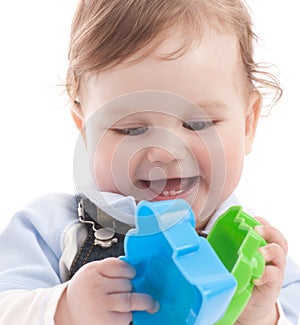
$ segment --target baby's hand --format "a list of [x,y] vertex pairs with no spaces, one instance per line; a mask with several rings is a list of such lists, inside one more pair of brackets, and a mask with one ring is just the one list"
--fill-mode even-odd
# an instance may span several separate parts
[[103,260],[89,263],[82,267],[74,276],[70,281],[59,303],[55,318],[55,324],[59,325],[73,324],[71,325],[84,324],[103,324],[107,325],[112,324],[128,325],[132,320],[132,311],[137,310],[144,310],[153,313],[157,311],[157,305],[151,297],[145,294],[141,294],[132,292],[132,287],[131,280],[135,275],[135,269],[127,263],[116,258],[108,258]]
[[286,258],[288,247],[286,240],[279,230],[273,227],[265,220],[261,218],[257,218],[262,225],[255,228],[256,231],[267,241],[267,245],[259,249],[265,260],[266,266],[263,274],[261,278],[254,281],[255,286],[253,290],[252,295],[245,309],[235,324],[251,325],[249,324],[262,325],[266,324],[269,325],[277,324],[279,316],[276,303],[281,289],[286,265]]

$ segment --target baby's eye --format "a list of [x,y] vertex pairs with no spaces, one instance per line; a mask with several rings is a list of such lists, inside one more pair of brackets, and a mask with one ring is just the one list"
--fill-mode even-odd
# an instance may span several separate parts
[[205,129],[213,125],[214,124],[213,121],[209,120],[210,121],[197,121],[183,122],[183,127],[189,130],[198,131],[204,130]]
[[114,131],[122,135],[124,135],[135,136],[140,135],[144,133],[148,130],[148,127],[132,127],[132,128],[114,129]]

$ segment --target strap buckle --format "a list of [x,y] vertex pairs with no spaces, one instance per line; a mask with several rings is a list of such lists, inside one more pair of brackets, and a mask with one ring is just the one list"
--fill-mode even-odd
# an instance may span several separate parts
[[86,211],[85,209],[85,205],[86,199],[81,198],[79,202],[78,203],[78,213],[79,221],[82,223],[91,225],[94,232],[94,246],[98,245],[102,247],[103,248],[109,248],[114,244],[118,242],[118,238],[115,237],[115,231],[112,229],[104,227],[96,222],[94,220]]

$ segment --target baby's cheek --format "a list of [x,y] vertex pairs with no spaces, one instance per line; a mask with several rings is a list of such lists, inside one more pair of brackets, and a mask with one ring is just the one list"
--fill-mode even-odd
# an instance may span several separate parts
[[123,147],[119,146],[99,146],[97,153],[94,160],[94,173],[96,181],[98,188],[104,191],[112,192],[121,194],[128,195],[132,194],[132,189],[134,186],[134,175],[136,167],[134,156],[129,149],[126,153]]
[[240,180],[242,173],[244,162],[244,156],[242,151],[236,151],[230,150],[226,155],[226,178],[225,193],[227,194],[233,192],[238,184]]
[[103,148],[103,146],[99,146],[97,151],[93,158],[91,156],[91,172],[95,182],[96,182],[97,187],[103,191],[115,191],[115,185],[113,179],[112,153],[112,151],[107,148]]

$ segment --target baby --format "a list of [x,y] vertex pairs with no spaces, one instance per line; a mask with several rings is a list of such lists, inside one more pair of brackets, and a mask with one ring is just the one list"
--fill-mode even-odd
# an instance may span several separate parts
[[[0,324],[7,324],[129,324],[132,320],[132,311],[143,310],[155,314],[160,305],[148,295],[133,292],[131,281],[135,275],[135,269],[117,257],[123,254],[123,248],[114,242],[122,243],[125,231],[134,226],[134,213],[136,202],[143,200],[155,201],[179,198],[184,199],[190,204],[195,215],[197,233],[208,232],[219,215],[229,207],[238,204],[234,192],[242,173],[244,156],[250,153],[262,104],[261,88],[267,87],[274,90],[274,102],[281,96],[281,89],[272,75],[262,71],[253,59],[253,43],[255,39],[249,14],[242,0],[80,0],[73,22],[69,56],[70,62],[66,86],[72,105],[72,116],[81,133],[89,164],[89,175],[84,171],[82,147],[76,148],[74,164],[75,180],[79,195],[75,197],[64,195],[53,195],[36,200],[25,210],[18,213],[0,237],[2,262],[0,268]],[[262,278],[256,281],[251,299],[236,324],[297,324],[300,307],[299,291],[300,272],[291,259],[287,258],[287,242],[281,233],[262,218],[258,218],[262,225],[255,228],[268,244],[259,250],[267,263]],[[83,198],[87,199],[99,217],[86,220],[80,206],[78,219],[77,204]],[[102,224],[97,222],[103,213],[110,226],[107,247],[100,241],[105,237],[97,237]],[[21,250],[15,238],[24,245]]]

